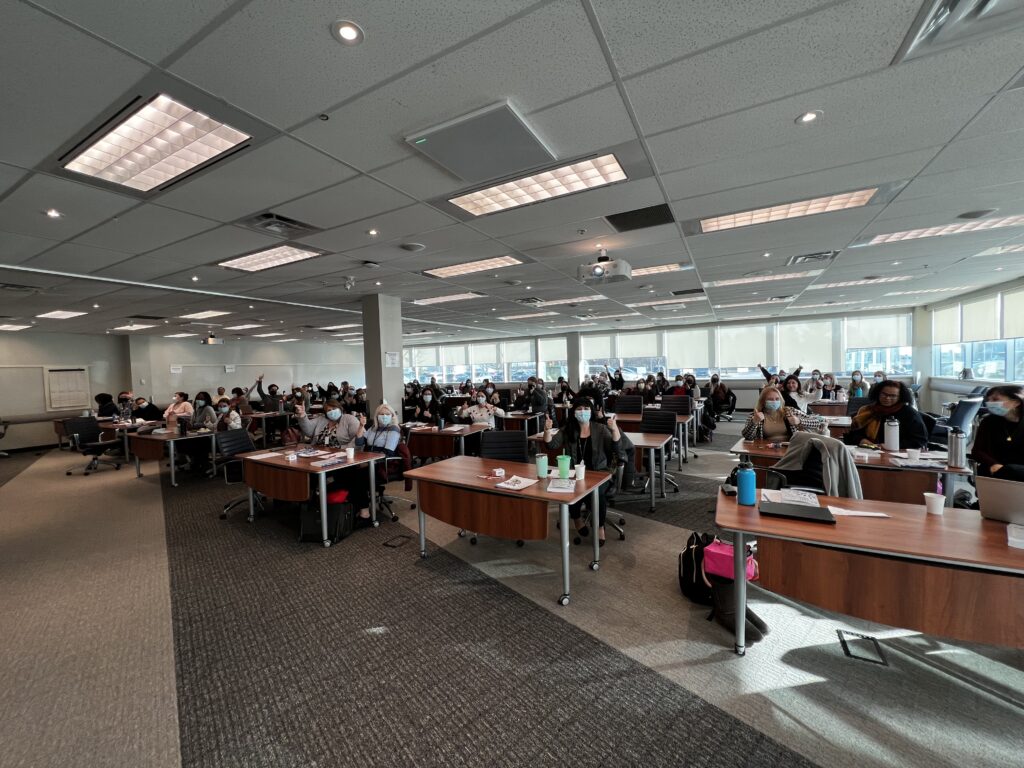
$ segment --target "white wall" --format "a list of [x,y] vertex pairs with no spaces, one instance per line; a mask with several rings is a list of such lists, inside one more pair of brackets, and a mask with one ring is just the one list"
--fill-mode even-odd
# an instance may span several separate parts
[[0,418],[14,422],[0,445],[0,450],[57,443],[51,420],[62,415],[74,415],[59,411],[48,411],[44,393],[44,367],[70,367],[89,366],[91,396],[104,391],[114,395],[127,386],[130,372],[128,341],[120,336],[24,332],[2,332],[0,336],[0,389],[4,394],[0,412]]

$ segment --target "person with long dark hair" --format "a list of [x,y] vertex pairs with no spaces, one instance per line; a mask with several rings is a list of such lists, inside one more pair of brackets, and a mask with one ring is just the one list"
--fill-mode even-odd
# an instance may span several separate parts
[[885,422],[894,417],[899,423],[900,449],[913,448],[927,448],[928,432],[920,415],[913,407],[913,396],[909,388],[901,382],[892,380],[885,380],[873,388],[869,394],[869,404],[862,407],[853,418],[851,428],[844,436],[844,442],[851,445],[878,446],[884,442]]
[[978,474],[997,478],[1024,482],[1024,388],[1017,385],[1003,385],[990,388],[985,395],[985,406],[988,412],[977,428],[971,453],[977,464]]

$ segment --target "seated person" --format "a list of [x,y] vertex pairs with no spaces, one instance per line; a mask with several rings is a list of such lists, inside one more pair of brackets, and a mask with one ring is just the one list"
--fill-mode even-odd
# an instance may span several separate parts
[[496,404],[500,403],[500,396],[497,395],[497,391],[492,382],[486,380],[482,387],[482,390],[487,397],[489,402]]
[[497,391],[493,391],[493,387],[490,387],[489,390],[491,390],[489,395],[486,395],[486,389],[485,394],[487,397],[487,403],[498,408],[504,408],[501,397]]
[[1024,482],[1024,394],[1024,388],[1014,385],[1004,385],[990,388],[986,394],[984,404],[988,412],[977,428],[971,453],[976,462],[979,475]]
[[633,387],[627,390],[626,394],[641,397],[644,405],[652,404],[657,393],[652,388],[648,388],[647,380],[641,379],[636,381]]
[[459,389],[459,393],[464,395],[468,395],[474,392],[474,388],[473,383],[471,379],[467,379],[464,383],[460,384]]
[[868,397],[868,388],[866,383],[864,382],[861,370],[854,370],[851,375],[851,382],[847,390],[849,398],[859,398]]
[[719,374],[713,374],[710,379],[710,389],[709,398],[712,412],[717,420],[724,416],[727,420],[731,421],[731,416],[736,408],[737,396],[721,379]]
[[502,417],[506,416],[504,410],[487,402],[486,394],[479,394],[476,398],[476,403],[472,406],[468,403],[463,405],[458,413],[459,417],[464,419],[468,418],[472,424],[484,423],[493,429],[495,426],[494,416],[497,415]]
[[805,414],[798,409],[785,405],[782,393],[774,387],[766,386],[761,392],[754,410],[748,417],[742,431],[743,438],[747,440],[760,440],[787,441],[795,431],[821,432],[825,425],[824,420],[819,417]]
[[414,416],[414,420],[432,425],[438,425],[442,415],[441,407],[435,400],[433,390],[426,389],[422,392],[422,396],[415,407]]
[[692,373],[684,374],[684,384],[685,390],[684,394],[692,398],[696,399],[701,396],[700,389],[697,383],[696,377]]
[[[401,442],[401,430],[397,422],[398,420],[392,408],[386,404],[381,404],[375,411],[373,425],[355,440],[356,446],[361,450],[382,453],[389,458],[396,456],[399,443]],[[354,471],[344,478],[354,505],[359,509],[358,516],[361,521],[369,521],[370,515],[369,508],[365,506],[362,498],[353,498],[360,489],[352,482],[359,483]],[[386,484],[387,471],[381,463],[378,476],[381,484]]]
[[167,421],[169,426],[176,422],[179,416],[186,416],[191,419],[193,412],[193,407],[189,400],[189,395],[185,392],[175,392],[171,403],[163,413],[164,420]]
[[133,400],[132,393],[128,391],[123,391],[118,394],[117,402],[118,408],[118,418],[124,421],[128,421],[132,419],[131,413],[133,408]]
[[840,401],[846,401],[846,391],[836,380],[835,375],[831,373],[826,373],[822,378],[822,385],[819,394],[819,399],[826,399]]
[[793,375],[789,375],[784,381],[782,387],[783,400],[787,406],[797,409],[806,414],[808,404],[816,400],[817,396],[813,394],[808,394],[803,392],[798,378]]
[[242,425],[241,418],[238,412],[231,408],[230,402],[228,398],[222,397],[217,404],[216,410],[218,414],[218,418],[216,427],[217,431],[223,431],[241,429]]
[[556,404],[570,404],[577,394],[572,390],[567,380],[560,376],[557,383],[557,390],[553,399]]
[[659,394],[664,394],[669,389],[670,385],[665,376],[663,371],[659,371],[656,375],[654,386],[655,391]]
[[217,427],[218,418],[215,410],[212,404],[212,399],[208,392],[204,391],[200,391],[196,396],[193,402],[193,408],[192,427],[196,429],[203,428],[213,430]]
[[226,390],[224,386],[219,386],[216,391],[216,398],[217,402],[226,397]]
[[278,395],[279,389],[278,385],[274,384],[269,385],[265,393],[262,386],[264,374],[260,374],[256,381],[256,388],[262,402],[262,408],[263,412],[278,412],[281,408],[282,399]]
[[120,412],[117,404],[115,403],[112,395],[108,393],[100,393],[94,396],[94,400],[97,405],[97,418],[108,418],[117,417]]
[[334,399],[338,397],[339,392],[338,388],[333,381],[328,382],[327,388],[322,387],[318,382],[315,386],[318,396],[320,400]]
[[887,380],[874,387],[869,395],[871,402],[860,408],[853,418],[851,428],[843,437],[844,442],[851,445],[872,446],[880,446],[884,441],[885,422],[890,418],[895,418],[899,423],[900,449],[913,448],[923,449],[927,447],[929,435],[920,414],[913,407],[913,397],[909,387],[898,381]]
[[805,394],[813,396],[813,399],[819,399],[823,387],[822,376],[820,369],[813,369],[810,377],[807,382],[803,385],[802,390]]
[[341,403],[333,399],[325,402],[323,414],[307,415],[304,407],[299,407],[296,411],[300,431],[316,446],[339,447],[343,448],[353,444],[355,440],[364,434],[365,417],[361,415],[357,416],[343,413]]
[[240,414],[247,415],[251,415],[253,411],[252,407],[247,395],[248,390],[244,388],[236,387],[231,390],[232,397],[229,402],[233,409],[237,409]]
[[142,419],[146,421],[158,421],[162,419],[162,413],[160,409],[142,397],[135,398],[135,406],[132,412],[132,419]]
[[[643,483],[636,484],[636,466],[635,462],[636,450],[635,446],[626,434],[620,431],[620,445],[617,460],[623,466],[622,489],[630,491],[643,489]],[[595,401],[593,406],[591,420],[592,424],[601,424],[608,426],[615,415],[610,416],[604,412],[604,408]],[[613,499],[615,489],[609,486],[609,500]]]
[[[591,421],[593,413],[593,403],[585,398],[578,398],[573,404],[573,409],[564,426],[552,435],[553,423],[549,416],[544,419],[544,441],[547,450],[556,451],[564,449],[572,458],[573,466],[582,463],[590,470],[608,470],[613,464],[621,449],[621,435],[615,421],[610,419],[606,424]],[[590,502],[590,494],[586,498],[569,506],[569,514],[577,531],[574,543],[579,544],[582,538],[589,535],[589,530],[583,526],[582,507]],[[607,491],[609,483],[600,486],[597,517],[599,538],[602,547],[605,540],[605,522],[607,510]],[[594,511],[590,509],[592,520]]]
[[674,380],[665,391],[663,394],[670,396],[683,396],[687,394],[686,392],[685,381],[682,374],[677,374],[674,378]]

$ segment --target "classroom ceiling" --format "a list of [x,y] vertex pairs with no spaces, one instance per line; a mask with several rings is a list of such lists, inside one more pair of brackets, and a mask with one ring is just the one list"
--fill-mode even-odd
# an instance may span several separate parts
[[[821,314],[918,305],[1024,275],[1024,188],[1024,36],[1011,13],[1001,29],[922,56],[898,55],[923,6],[921,0],[774,0],[542,0],[349,2],[256,0],[114,4],[100,0],[0,0],[5,22],[0,32],[0,303],[0,324],[30,324],[29,330],[101,333],[135,322],[153,327],[112,333],[254,335],[330,339],[324,327],[358,323],[362,295],[380,293],[401,297],[408,342],[520,337],[569,328],[589,331]],[[447,200],[490,184],[461,179],[406,142],[429,128],[506,101],[553,156],[547,168],[614,153],[626,180],[475,218]],[[148,99],[162,92],[253,136],[240,150],[147,194],[64,170],[61,158],[95,134],[136,96]],[[705,233],[697,220],[865,189],[879,190],[860,207]],[[593,286],[576,281],[578,265],[595,262],[600,248],[637,269],[676,263],[678,270]],[[316,248],[324,255],[259,272],[219,267],[225,260],[284,244]],[[871,245],[874,236],[970,222],[961,214],[986,210],[978,231]],[[504,255],[522,263],[442,280],[423,271]],[[263,212],[294,219],[314,229],[288,238],[253,229],[246,221]],[[664,223],[619,232],[608,216],[667,205]],[[366,34],[361,45],[341,45],[329,29],[338,18],[356,22]],[[193,324],[180,316],[205,310],[231,313]],[[426,305],[413,301],[467,293],[477,298]],[[72,319],[36,318],[55,309],[87,313]],[[831,252],[831,259],[789,264],[798,257]]]

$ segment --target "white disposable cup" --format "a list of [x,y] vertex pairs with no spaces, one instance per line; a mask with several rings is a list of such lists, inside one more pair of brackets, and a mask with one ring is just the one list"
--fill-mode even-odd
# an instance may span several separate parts
[[576,479],[581,481],[585,479],[586,466],[582,464],[578,464],[575,468],[575,475]]
[[918,461],[921,456],[921,449],[908,448],[906,451],[908,459],[912,461]]
[[345,451],[346,457],[349,461],[355,458],[355,447],[348,447]]
[[938,515],[943,515],[946,498],[941,494],[933,493],[923,493],[927,514]]
[[494,477],[505,477],[505,470],[502,468],[495,468],[492,473]]

